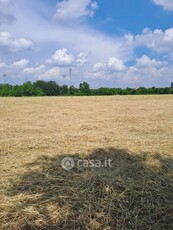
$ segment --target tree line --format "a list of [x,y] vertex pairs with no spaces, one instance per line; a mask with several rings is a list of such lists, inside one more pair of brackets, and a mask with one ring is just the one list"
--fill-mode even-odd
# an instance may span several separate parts
[[39,80],[33,83],[29,82],[29,81],[21,85],[15,85],[15,86],[8,84],[0,84],[0,96],[12,96],[16,97],[29,96],[79,96],[110,95],[136,95],[157,94],[173,94],[173,88],[154,88],[156,87],[149,88],[141,87],[136,89],[132,88],[128,88],[124,89],[120,88],[111,88],[103,87],[96,89],[91,89],[89,84],[86,82],[80,83],[79,87],[77,88],[73,86],[68,87],[67,85],[61,85],[63,86],[58,85],[55,81],[48,81],[48,82],[41,80]]

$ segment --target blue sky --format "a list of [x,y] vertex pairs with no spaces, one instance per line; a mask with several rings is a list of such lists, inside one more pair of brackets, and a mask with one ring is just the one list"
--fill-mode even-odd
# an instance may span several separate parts
[[72,68],[72,82],[76,87],[81,82],[86,81],[90,83],[91,87],[98,87],[102,86],[115,87],[138,87],[142,86],[149,87],[155,86],[160,87],[170,86],[170,84],[173,80],[173,0],[167,0],[63,0],[59,1],[55,0],[0,0],[0,82],[4,82],[3,74],[7,74],[7,81],[12,84],[20,84],[28,80],[32,81],[41,80],[53,80],[60,84],[64,83],[63,75],[66,75],[65,82],[69,85],[69,68]]

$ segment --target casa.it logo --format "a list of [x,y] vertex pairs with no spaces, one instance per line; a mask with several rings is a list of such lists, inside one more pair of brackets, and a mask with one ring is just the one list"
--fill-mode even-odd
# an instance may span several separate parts
[[90,160],[84,159],[79,159],[75,161],[74,160],[74,159],[70,157],[66,157],[61,160],[61,164],[62,168],[68,171],[72,170],[74,167],[76,165],[78,169],[85,168],[105,168],[112,167],[111,164],[112,160],[110,158],[108,159],[106,158],[103,160],[102,161],[97,159],[88,159]]
[[68,171],[70,171],[72,168],[73,170],[73,168],[75,164],[74,160],[73,159],[69,157],[66,157],[61,160],[61,164],[62,168]]

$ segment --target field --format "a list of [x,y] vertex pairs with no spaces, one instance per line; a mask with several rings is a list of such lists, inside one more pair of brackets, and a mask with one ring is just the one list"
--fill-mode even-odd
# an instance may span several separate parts
[[[16,230],[51,229],[83,230],[88,229],[97,230],[124,230],[128,229],[135,230],[173,229],[173,95],[163,96],[118,96],[96,97],[50,97],[16,98],[0,98],[0,205],[0,229]],[[83,159],[87,160],[94,159],[103,160],[107,157],[111,159],[111,167],[80,168],[76,166],[70,171],[64,170],[61,166],[61,158],[69,156],[76,160]]]

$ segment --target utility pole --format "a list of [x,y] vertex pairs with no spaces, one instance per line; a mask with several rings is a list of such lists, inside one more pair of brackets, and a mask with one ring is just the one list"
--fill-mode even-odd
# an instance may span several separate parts
[[71,82],[72,78],[71,80],[72,76],[72,68],[69,69],[70,73],[70,85],[71,87]]
[[6,81],[7,75],[6,74],[2,75],[4,76],[4,82],[6,85]]
[[65,86],[65,81],[66,75],[63,75],[64,80],[64,84]]

